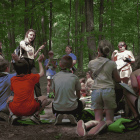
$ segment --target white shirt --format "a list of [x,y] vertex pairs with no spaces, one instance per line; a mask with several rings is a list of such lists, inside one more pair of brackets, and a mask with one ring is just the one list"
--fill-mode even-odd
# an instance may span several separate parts
[[[20,44],[20,52],[21,58],[26,57],[24,58],[34,59],[34,49],[31,45],[27,45],[26,46],[25,41],[21,41]],[[22,53],[22,49],[25,50],[23,54]],[[24,49],[25,47],[26,49],[27,50]],[[21,56],[21,54],[22,54],[22,55]]]

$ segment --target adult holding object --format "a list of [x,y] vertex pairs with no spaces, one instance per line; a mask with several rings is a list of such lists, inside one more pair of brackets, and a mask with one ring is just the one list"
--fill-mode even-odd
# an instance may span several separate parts
[[128,84],[129,78],[130,78],[130,74],[132,73],[131,63],[134,63],[135,61],[135,59],[132,52],[127,50],[127,46],[125,42],[121,41],[118,45],[119,51],[117,50],[114,51],[112,55],[112,61],[115,61],[117,65],[117,69],[120,70],[120,77],[122,82]]
[[[29,74],[31,73],[35,74],[38,73],[37,69],[36,69],[34,60],[37,56],[40,50],[41,51],[45,46],[43,45],[40,47],[39,48],[35,53],[34,49],[33,44],[35,40],[36,34],[35,30],[31,29],[30,29],[26,32],[25,37],[25,39],[24,40],[20,42],[20,57],[21,59],[25,59],[28,62],[29,66]],[[36,97],[37,97],[41,96],[41,92],[40,85],[38,82],[36,85],[35,83],[35,91]]]

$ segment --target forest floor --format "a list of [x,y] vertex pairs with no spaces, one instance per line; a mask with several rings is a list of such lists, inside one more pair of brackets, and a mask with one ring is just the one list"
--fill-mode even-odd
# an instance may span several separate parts
[[[103,134],[95,136],[89,136],[79,137],[76,133],[76,126],[73,126],[69,124],[61,125],[56,125],[56,127],[53,123],[49,124],[33,125],[10,125],[6,122],[4,121],[0,121],[0,140],[42,140],[57,140],[55,139],[64,140],[91,140],[95,139],[104,140],[122,140],[120,139],[127,140],[136,140],[140,139],[140,127],[133,131],[129,131],[124,133],[120,133],[106,132]],[[53,115],[51,107],[52,107],[52,102],[50,105],[45,108],[45,115],[42,115],[40,116],[48,119],[55,119],[54,115]],[[42,95],[46,95],[46,87],[47,83],[46,76],[43,76],[40,80],[41,89],[42,91]]]

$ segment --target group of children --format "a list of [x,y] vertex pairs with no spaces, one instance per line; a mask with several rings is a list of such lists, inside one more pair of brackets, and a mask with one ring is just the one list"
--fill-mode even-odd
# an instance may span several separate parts
[[[48,82],[47,87],[47,93],[49,93],[51,87],[53,91],[55,96],[52,105],[52,110],[56,117],[55,124],[61,124],[65,113],[68,117],[72,124],[77,124],[77,128],[76,131],[79,136],[83,136],[86,134],[86,130],[90,128],[89,134],[97,135],[102,129],[110,125],[114,120],[114,111],[116,107],[114,84],[113,80],[116,82],[120,83],[121,79],[117,69],[117,66],[115,62],[110,60],[105,64],[100,72],[93,81],[92,75],[96,70],[108,60],[107,56],[108,56],[111,50],[111,43],[106,40],[100,40],[98,48],[98,55],[96,59],[90,61],[88,65],[90,71],[86,73],[87,80],[86,84],[84,79],[79,80],[77,76],[73,72],[72,68],[76,63],[76,56],[72,52],[72,48],[69,46],[66,47],[66,55],[63,56],[59,62],[61,68],[60,72],[56,73],[55,70],[58,64],[53,59],[54,54],[52,50],[49,53],[49,59],[45,60],[46,74]],[[38,60],[39,66],[39,73],[34,74],[30,72],[33,67],[34,53],[31,42],[35,40],[35,34],[33,30],[29,30],[28,35],[26,32],[27,40],[27,44],[23,40],[20,44],[25,51],[23,57],[19,57],[15,54],[12,54],[12,57],[15,61],[14,68],[17,73],[9,74],[10,70],[9,63],[6,59],[0,59],[0,117],[5,113],[5,114],[9,115],[9,121],[11,125],[18,119],[23,116],[31,116],[30,119],[36,123],[40,125],[40,120],[39,113],[43,110],[45,106],[49,105],[51,101],[48,100],[46,96],[41,96],[34,98],[34,88],[37,82],[39,84],[39,80],[44,74],[42,63],[41,63],[44,58],[44,55],[40,55]],[[85,107],[86,103],[82,100],[79,100],[81,96],[85,96],[85,94],[91,95],[91,100],[92,102],[91,107],[94,111],[95,115],[95,120],[90,121],[85,123],[81,120],[77,122],[75,118],[77,114],[80,114]],[[139,103],[139,97],[137,98],[133,96],[129,93],[125,91],[124,94],[131,109],[135,117],[134,121],[139,121],[139,107],[137,107]],[[140,83],[139,77],[140,71],[138,70],[131,74],[131,81],[133,89],[138,93]],[[104,111],[106,115],[106,121],[103,121],[103,115]],[[22,58],[29,58],[27,59],[20,59]],[[39,48],[43,50],[43,47]]]

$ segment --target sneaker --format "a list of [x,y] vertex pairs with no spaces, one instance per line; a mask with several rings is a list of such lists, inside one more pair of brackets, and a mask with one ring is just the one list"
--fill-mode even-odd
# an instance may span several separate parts
[[8,117],[9,117],[6,113],[2,112],[0,112],[0,120],[6,120],[4,121],[8,122]]
[[12,114],[13,115],[10,115],[8,119],[8,123],[12,125],[16,123],[18,118],[16,115]]
[[127,122],[121,123],[124,125],[125,129],[130,130],[132,130],[138,127],[139,123],[139,121],[137,120],[132,120],[131,122]]
[[91,135],[96,135],[102,132],[107,129],[107,125],[105,121],[101,121],[98,125],[92,128],[88,133],[89,135],[93,134]]
[[41,124],[40,117],[39,115],[33,114],[35,115],[31,116],[30,121],[31,119],[34,123],[38,124]]
[[47,100],[47,102],[45,106],[48,106],[52,101],[51,100]]
[[81,136],[85,136],[86,132],[85,131],[85,126],[83,120],[79,120],[81,121],[78,121],[77,125],[77,129],[76,130],[78,135]]
[[62,124],[63,114],[58,114],[55,120],[54,126],[55,125],[60,124]]
[[75,118],[71,113],[70,115],[69,113],[68,118],[70,121],[72,125],[77,125],[77,122]]

